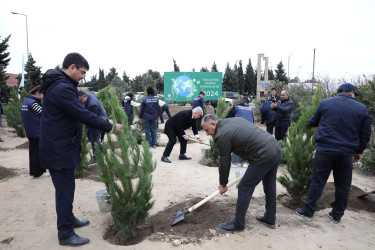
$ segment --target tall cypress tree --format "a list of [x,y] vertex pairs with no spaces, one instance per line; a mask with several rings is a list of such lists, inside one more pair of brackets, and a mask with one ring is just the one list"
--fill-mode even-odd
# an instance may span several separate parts
[[27,74],[25,76],[25,81],[26,79],[25,86],[26,90],[29,91],[36,86],[40,84],[41,78],[41,67],[35,66],[36,62],[32,56],[31,52],[30,54],[29,52],[28,59],[28,60],[25,66],[25,70]]
[[179,66],[177,64],[174,58],[173,59],[172,57],[173,61],[174,72],[180,72]]
[[249,57],[249,61],[247,67],[246,65],[245,80],[245,92],[254,96],[255,96],[256,92],[257,83],[256,80],[256,76],[254,70],[252,66],[251,60]]
[[279,80],[277,81],[282,82],[288,83],[289,80],[287,76],[286,77],[286,73],[282,62],[281,60],[277,66],[277,69],[275,71],[275,80]]
[[211,72],[218,72],[218,70],[217,66],[215,62],[214,61],[211,68]]
[[10,101],[9,100],[10,94],[10,89],[7,87],[6,82],[9,77],[5,76],[6,70],[7,67],[11,59],[9,58],[8,58],[10,53],[6,52],[9,46],[8,43],[11,36],[10,34],[9,36],[3,39],[0,43],[0,101],[3,100],[6,102]]
[[242,60],[239,61],[239,66],[237,71],[238,83],[238,93],[240,94],[244,94],[245,90],[245,84],[243,71],[242,64]]

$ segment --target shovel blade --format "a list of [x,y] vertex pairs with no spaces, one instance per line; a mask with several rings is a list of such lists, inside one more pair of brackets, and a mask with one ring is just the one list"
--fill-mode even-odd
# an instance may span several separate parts
[[183,220],[184,220],[185,215],[189,213],[189,210],[184,210],[186,211],[181,212],[183,211],[178,211],[172,223],[172,227],[173,226],[182,221]]

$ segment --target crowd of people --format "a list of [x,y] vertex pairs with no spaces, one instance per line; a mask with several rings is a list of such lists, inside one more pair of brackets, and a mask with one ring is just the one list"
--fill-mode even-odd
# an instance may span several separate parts
[[[279,97],[274,88],[266,99],[260,101],[261,123],[266,125],[266,131],[254,124],[254,108],[249,106],[249,100],[245,98],[236,101],[224,119],[220,119],[215,115],[218,100],[214,99],[204,102],[205,94],[202,90],[193,100],[191,109],[181,111],[172,116],[167,103],[155,97],[155,90],[150,86],[140,104],[134,103],[134,94],[129,91],[123,101],[124,111],[128,118],[128,127],[134,123],[134,106],[140,105],[139,121],[143,126],[147,142],[151,148],[157,147],[157,130],[160,117],[160,125],[164,123],[163,112],[169,116],[165,123],[164,134],[169,138],[161,158],[163,164],[172,162],[169,158],[178,139],[180,143],[179,161],[193,159],[186,155],[187,143],[192,137],[185,131],[191,128],[196,141],[203,143],[198,132],[202,129],[207,135],[212,137],[219,150],[219,193],[224,194],[228,189],[227,184],[231,167],[248,166],[238,186],[238,196],[235,213],[233,220],[219,224],[220,229],[231,232],[244,231],[246,214],[255,188],[262,181],[265,197],[265,213],[255,217],[258,222],[270,228],[276,228],[276,177],[281,155],[280,140],[284,140],[291,123],[291,116],[294,106],[287,90],[282,90]],[[89,225],[89,220],[80,220],[74,216],[73,209],[75,186],[74,169],[79,164],[82,132],[82,124],[86,125],[88,138],[94,148],[102,149],[103,132],[123,130],[123,124],[111,124],[103,107],[95,95],[77,89],[78,82],[85,77],[90,65],[83,56],[77,53],[70,53],[65,57],[61,68],[49,69],[42,77],[41,84],[32,89],[23,102],[21,113],[29,144],[29,171],[31,176],[37,178],[45,173],[48,168],[55,191],[58,238],[60,245],[78,246],[88,243],[89,239],[76,235],[74,228]],[[316,136],[317,144],[311,186],[303,208],[297,208],[296,213],[306,219],[311,220],[329,175],[333,171],[336,190],[335,200],[332,204],[332,210],[328,215],[335,224],[340,222],[346,208],[352,179],[353,161],[360,161],[371,134],[371,123],[366,107],[354,99],[356,92],[352,84],[342,84],[337,91],[337,96],[323,100],[309,122],[309,126],[318,128]],[[205,114],[205,104],[214,106],[215,114]],[[95,152],[90,163],[95,163]]]

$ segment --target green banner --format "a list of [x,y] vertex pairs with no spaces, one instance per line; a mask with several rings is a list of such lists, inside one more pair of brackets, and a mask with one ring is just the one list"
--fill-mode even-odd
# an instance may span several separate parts
[[205,93],[205,100],[216,99],[222,97],[222,72],[164,72],[164,101],[192,101],[194,97],[198,96],[199,92],[203,90]]

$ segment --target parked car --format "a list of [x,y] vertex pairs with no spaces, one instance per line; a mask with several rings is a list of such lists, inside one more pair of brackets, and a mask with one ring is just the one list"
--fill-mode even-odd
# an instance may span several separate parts
[[228,104],[229,102],[231,106],[232,105],[234,104],[232,103],[240,97],[238,93],[236,92],[232,92],[227,91],[223,92],[223,98],[225,94],[225,100]]

